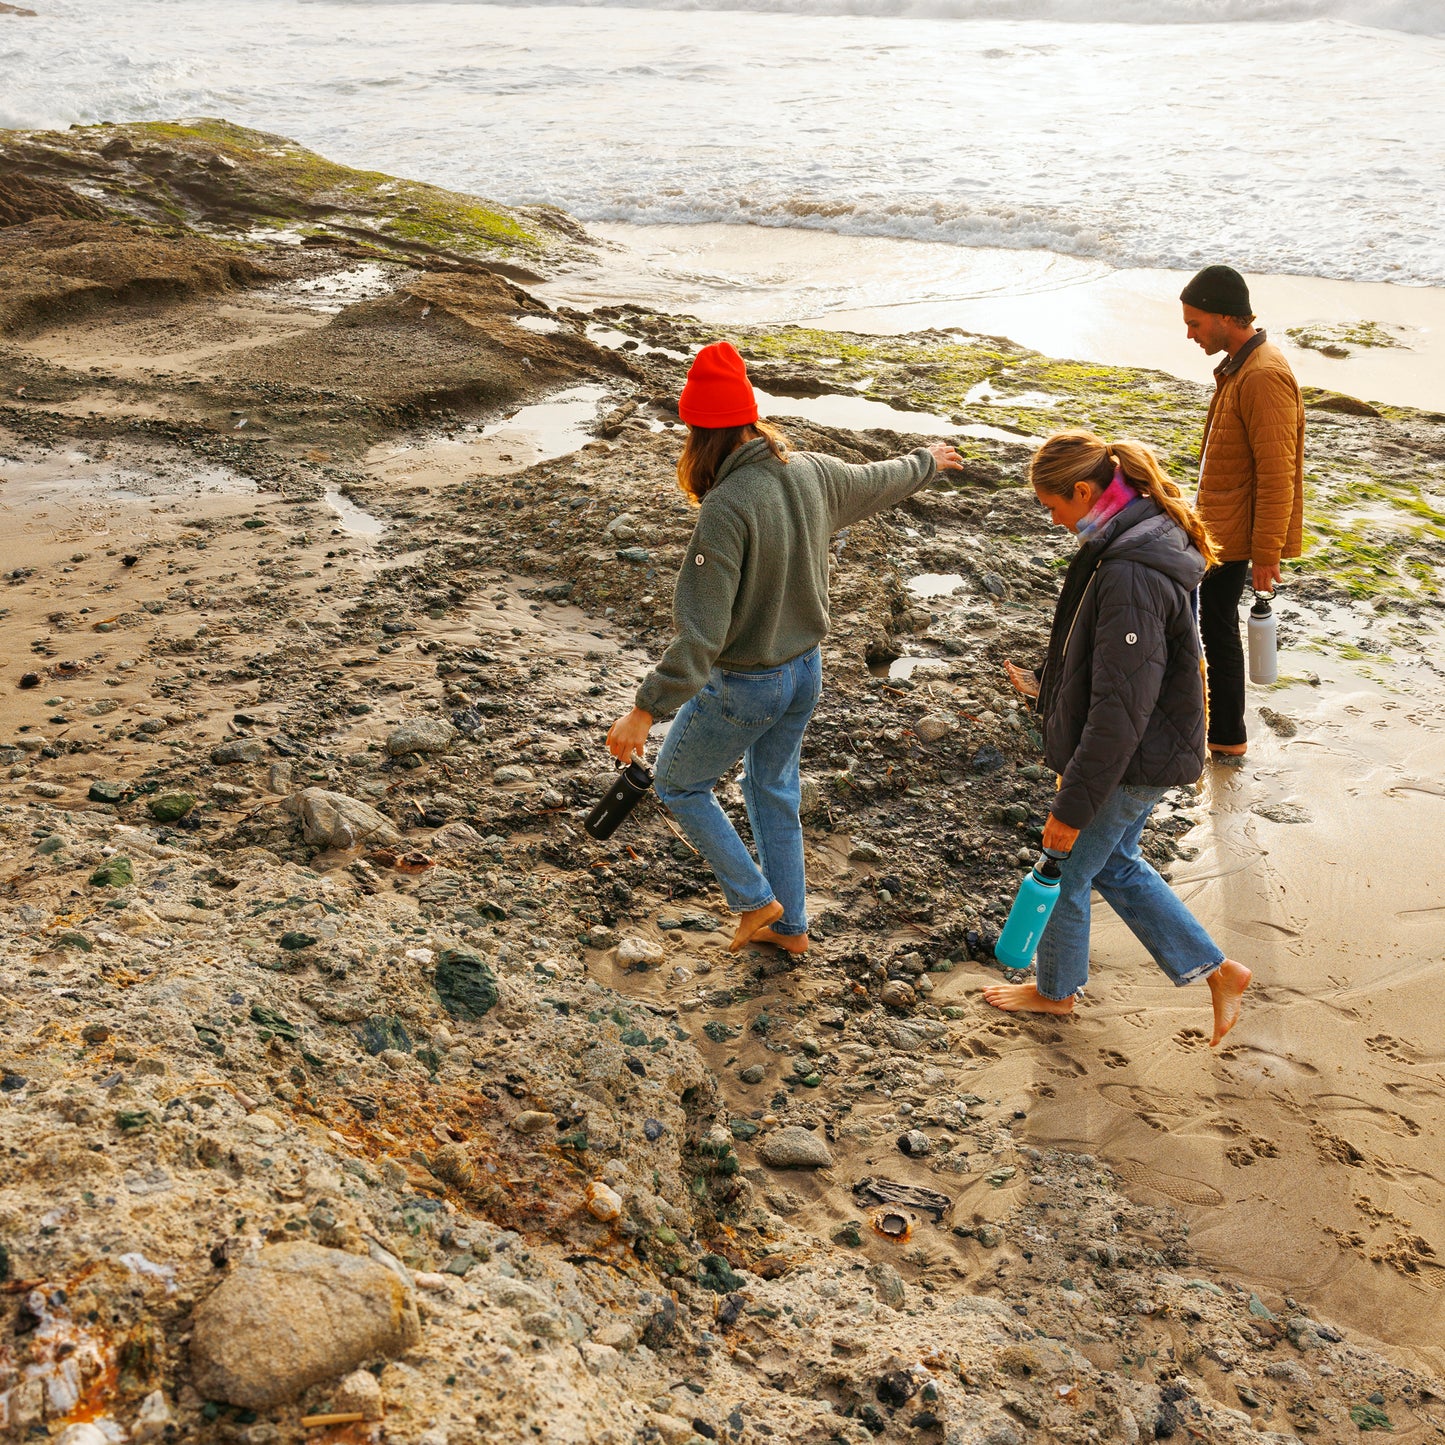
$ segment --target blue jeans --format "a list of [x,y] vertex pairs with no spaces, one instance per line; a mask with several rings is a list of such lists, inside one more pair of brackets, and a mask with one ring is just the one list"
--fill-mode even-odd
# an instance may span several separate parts
[[1054,1001],[1069,998],[1084,986],[1088,979],[1091,889],[1096,890],[1129,927],[1167,976],[1180,987],[1214,971],[1224,960],[1223,953],[1153,867],[1140,855],[1139,842],[1145,822],[1166,789],[1120,785],[1107,799],[1091,823],[1081,831],[1068,858],[1061,865],[1060,895],[1040,940],[1036,962],[1036,984],[1041,995]]
[[[785,910],[773,927],[778,934],[799,935],[807,931],[802,827],[799,816],[801,743],[821,693],[821,657],[816,647],[777,668],[762,672],[740,672],[714,668],[706,685],[678,711],[659,754],[654,781],[656,794],[712,868],[732,912],[752,911],[777,899]],[[756,863],[714,796],[715,785],[742,758],[746,767],[741,786],[757,852]]]

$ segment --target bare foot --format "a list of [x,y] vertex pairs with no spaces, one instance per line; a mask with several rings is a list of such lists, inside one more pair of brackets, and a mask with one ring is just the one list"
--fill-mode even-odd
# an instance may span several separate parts
[[737,928],[728,950],[735,953],[749,944],[759,931],[781,918],[784,911],[783,905],[775,899],[763,907],[742,913]]
[[1066,1015],[1072,1013],[1075,999],[1053,1000],[1040,994],[1036,986],[1032,984],[1020,984],[1014,985],[1000,984],[987,987],[983,990],[983,997],[990,1005],[1005,1011]]
[[1241,1012],[1242,998],[1252,979],[1251,969],[1227,959],[1207,978],[1212,998],[1214,1021],[1214,1032],[1209,1047],[1216,1048],[1237,1022]]
[[1245,755],[1247,751],[1248,743],[1233,745],[1218,744],[1210,743],[1207,748],[1213,756],[1237,757]]
[[807,952],[809,947],[809,939],[806,933],[799,935],[782,935],[775,933],[772,928],[764,926],[753,934],[751,942],[755,944],[772,944],[794,955],[801,955]]

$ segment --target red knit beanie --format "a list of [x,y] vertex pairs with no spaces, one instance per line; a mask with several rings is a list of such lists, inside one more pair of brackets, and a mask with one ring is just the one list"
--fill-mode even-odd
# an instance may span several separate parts
[[759,413],[756,398],[747,376],[745,363],[735,348],[727,341],[704,346],[693,359],[678,405],[679,416],[690,426],[715,429],[746,425],[758,421]]

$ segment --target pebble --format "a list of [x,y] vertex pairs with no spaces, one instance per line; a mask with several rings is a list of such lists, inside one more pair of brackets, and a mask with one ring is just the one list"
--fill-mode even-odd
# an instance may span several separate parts
[[458,733],[452,723],[442,718],[420,718],[407,721],[388,735],[385,746],[389,756],[396,757],[444,752],[450,747]]
[[499,785],[507,785],[534,781],[534,774],[531,768],[518,764],[506,764],[495,769],[493,773],[493,782]]
[[222,765],[246,763],[258,763],[264,759],[266,752],[266,745],[261,739],[248,738],[222,744],[212,750],[210,757],[213,764]]
[[774,1169],[830,1169],[834,1161],[825,1141],[818,1134],[799,1126],[789,1125],[770,1133],[758,1144],[758,1154],[763,1163]]
[[951,716],[941,713],[932,713],[924,716],[914,724],[915,735],[927,745],[938,741],[953,731],[956,724]]
[[358,1369],[344,1378],[332,1397],[331,1408],[334,1413],[361,1413],[366,1421],[379,1420],[384,1416],[383,1390],[379,1381],[369,1370]]
[[606,1222],[616,1221],[622,1215],[622,1199],[615,1191],[602,1181],[595,1180],[589,1183],[585,1191],[585,1201],[588,1211],[594,1218]]
[[310,845],[325,849],[349,849],[363,843],[396,844],[403,840],[392,822],[370,805],[352,797],[317,787],[311,787],[286,797],[280,806],[287,812],[301,819],[303,840]]

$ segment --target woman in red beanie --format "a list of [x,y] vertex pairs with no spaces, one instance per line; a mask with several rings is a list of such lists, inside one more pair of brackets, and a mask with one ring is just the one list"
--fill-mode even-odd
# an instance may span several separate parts
[[[674,590],[675,639],[637,690],[634,709],[613,723],[607,747],[622,763],[641,756],[654,719],[676,713],[659,756],[654,780],[657,794],[713,869],[730,908],[742,916],[730,947],[765,941],[801,955],[808,947],[802,831],[799,817],[801,744],[821,691],[820,641],[828,630],[829,540],[836,531],[905,499],[943,470],[962,467],[955,449],[939,443],[891,461],[854,465],[819,454],[790,452],[780,432],[761,421],[743,360],[731,343],[702,347],[692,363],[677,409],[690,432],[677,468],[679,486],[700,511]],[[715,786],[741,758],[744,762],[742,789],[757,854],[755,861],[715,798]]]

